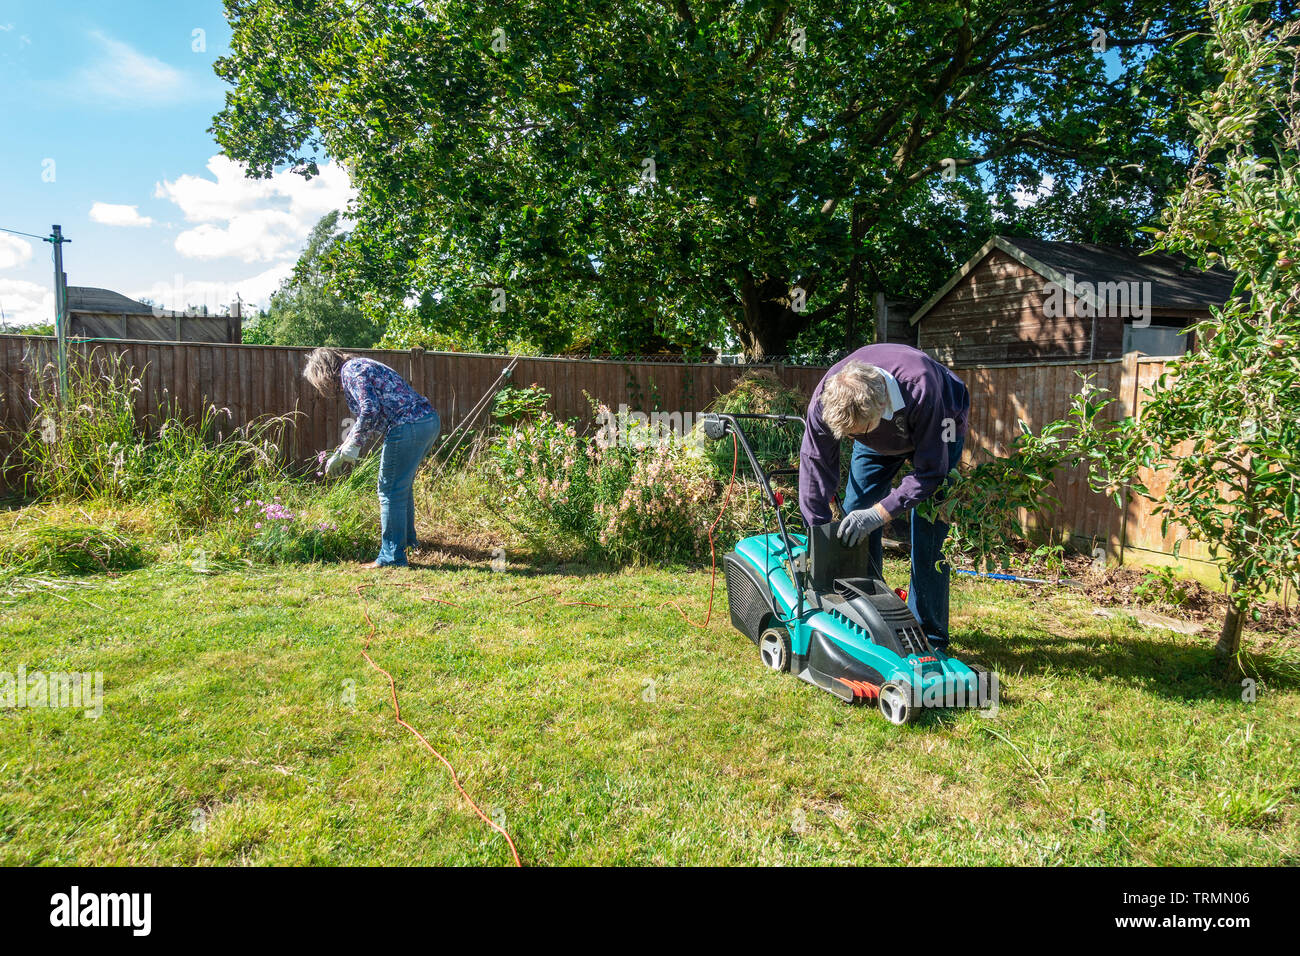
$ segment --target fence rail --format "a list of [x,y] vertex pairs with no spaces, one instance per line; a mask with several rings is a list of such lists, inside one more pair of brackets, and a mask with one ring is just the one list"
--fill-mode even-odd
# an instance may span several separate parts
[[[210,404],[227,411],[231,428],[267,415],[295,414],[295,425],[288,430],[284,451],[291,459],[304,460],[340,442],[348,412],[343,400],[322,400],[301,376],[310,349],[272,346],[131,341],[74,342],[69,345],[70,362],[122,360],[140,380],[135,412],[142,420],[168,405],[187,417],[196,415]],[[589,418],[592,401],[643,411],[698,412],[731,388],[744,372],[764,367],[807,396],[825,374],[825,366],[755,365],[521,357],[510,381],[517,386],[537,384],[550,394],[549,410],[562,417]],[[1065,415],[1085,376],[1118,396],[1116,415],[1134,414],[1142,388],[1164,370],[1164,361],[1129,355],[1121,360],[965,367],[956,369],[973,393],[967,448],[971,457],[1005,455],[1022,419],[1035,428]],[[1165,534],[1145,503],[1132,501],[1126,510],[1091,492],[1081,467],[1058,473],[1054,486],[1061,505],[1050,513],[1021,516],[1032,527],[1064,535],[1088,551],[1101,547],[1111,562],[1172,555],[1175,531]],[[498,377],[510,359],[506,356],[416,351],[358,350],[394,368],[435,404],[447,429],[454,427]],[[37,379],[53,360],[53,339],[0,334],[0,453],[6,452],[15,432],[29,422]],[[1184,545],[1180,561],[1204,561],[1206,552]]]

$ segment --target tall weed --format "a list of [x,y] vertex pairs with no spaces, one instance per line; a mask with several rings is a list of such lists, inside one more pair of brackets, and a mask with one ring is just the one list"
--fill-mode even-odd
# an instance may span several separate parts
[[231,427],[229,410],[208,405],[196,419],[182,419],[173,405],[166,405],[142,423],[135,416],[135,400],[142,385],[119,355],[117,362],[74,363],[68,369],[69,395],[60,402],[52,387],[52,376],[41,376],[31,422],[15,448],[22,489],[28,496],[42,500],[77,501],[96,499],[154,504],[182,527],[198,527],[230,514],[230,504],[250,491],[267,491],[289,479],[278,452],[287,417],[263,418],[244,426]]

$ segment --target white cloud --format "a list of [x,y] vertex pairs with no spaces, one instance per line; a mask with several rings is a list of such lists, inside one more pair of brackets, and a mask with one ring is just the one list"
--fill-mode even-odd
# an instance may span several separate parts
[[274,261],[297,249],[307,234],[302,223],[290,214],[273,210],[262,210],[235,215],[224,227],[206,223],[181,233],[176,239],[175,247],[180,254],[188,258],[205,259],[236,257],[245,262]]
[[92,221],[108,225],[130,227],[147,227],[153,224],[152,218],[140,216],[137,205],[111,204],[95,201],[92,206],[89,215]]
[[52,322],[54,317],[54,296],[52,290],[31,281],[9,279],[0,279],[0,308],[3,312],[5,322],[10,325]]
[[233,257],[246,262],[273,262],[296,257],[315,223],[329,211],[344,209],[355,194],[345,169],[335,161],[320,166],[320,174],[309,181],[290,171],[275,173],[270,179],[250,179],[244,175],[244,166],[220,155],[212,157],[206,165],[211,177],[184,174],[175,180],[157,183],[154,196],[170,200],[179,207],[186,221],[199,224],[179,234],[174,244],[178,252],[187,258],[206,259]]
[[31,243],[20,237],[0,232],[0,269],[6,269],[21,266],[30,261],[33,255]]
[[218,281],[190,279],[179,273],[173,276],[172,282],[159,282],[148,288],[137,290],[129,294],[135,298],[149,300],[160,308],[179,311],[194,306],[207,306],[210,312],[218,313],[235,301],[237,296],[244,302],[246,317],[253,309],[267,306],[272,293],[293,270],[293,262],[288,260],[249,277],[232,281]]
[[1054,177],[1044,174],[1041,178],[1039,186],[1032,190],[1025,189],[1019,187],[1012,190],[1011,195],[1017,207],[1026,208],[1034,205],[1041,199],[1051,195],[1054,189],[1055,182]]
[[155,57],[142,53],[125,43],[96,30],[88,34],[98,47],[98,55],[74,74],[69,89],[82,98],[88,97],[120,106],[150,107],[183,101],[196,92],[195,85],[187,74]]

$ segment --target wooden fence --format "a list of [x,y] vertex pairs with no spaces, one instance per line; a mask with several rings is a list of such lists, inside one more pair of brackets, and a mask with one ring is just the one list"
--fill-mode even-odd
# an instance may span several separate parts
[[[70,361],[122,359],[140,380],[135,409],[142,419],[166,403],[190,416],[210,404],[227,412],[231,428],[265,415],[298,413],[283,450],[293,459],[304,460],[339,443],[349,413],[342,400],[323,401],[301,376],[310,349],[249,345],[123,341],[83,343],[70,343]],[[1116,414],[1132,414],[1142,389],[1164,369],[1164,362],[1131,354],[1122,360],[957,368],[973,394],[967,454],[972,457],[1005,455],[1022,419],[1035,428],[1064,416],[1085,375],[1120,397]],[[698,412],[731,387],[750,366],[535,358],[521,358],[510,380],[515,386],[539,385],[551,394],[550,410],[563,417],[590,418],[590,397],[615,409],[625,403],[631,410]],[[1158,520],[1141,501],[1122,509],[1088,489],[1083,469],[1065,469],[1055,480],[1060,506],[1051,513],[1023,516],[1031,527],[1065,536],[1089,554],[1102,547],[1109,562],[1169,563],[1175,534],[1161,534]],[[500,375],[509,357],[477,354],[374,350],[361,352],[393,367],[435,404],[447,430],[455,426]],[[0,431],[0,454],[29,419],[38,374],[48,374],[54,351],[52,338],[0,335]],[[823,367],[763,366],[807,396],[826,371]],[[1205,552],[1183,546],[1180,564],[1203,564]]]

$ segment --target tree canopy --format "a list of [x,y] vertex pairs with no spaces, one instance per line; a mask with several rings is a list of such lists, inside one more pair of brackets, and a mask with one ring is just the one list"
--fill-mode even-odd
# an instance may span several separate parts
[[[345,163],[358,190],[353,234],[326,256],[338,287],[370,314],[401,312],[397,331],[453,330],[484,349],[521,337],[550,352],[585,343],[595,350],[640,351],[659,341],[690,350],[738,342],[752,358],[788,354],[806,340],[851,345],[869,332],[872,291],[923,298],[993,231],[1078,240],[1136,242],[1191,161],[1184,104],[1209,86],[1197,4],[1186,0],[945,0],[855,2],[522,0],[492,7],[457,0],[360,4],[346,0],[226,0],[233,50],[216,68],[233,85],[213,129],[223,149],[259,176],[290,165],[310,177],[323,155]],[[1046,183],[1053,187],[1029,205],[1015,198]]]

